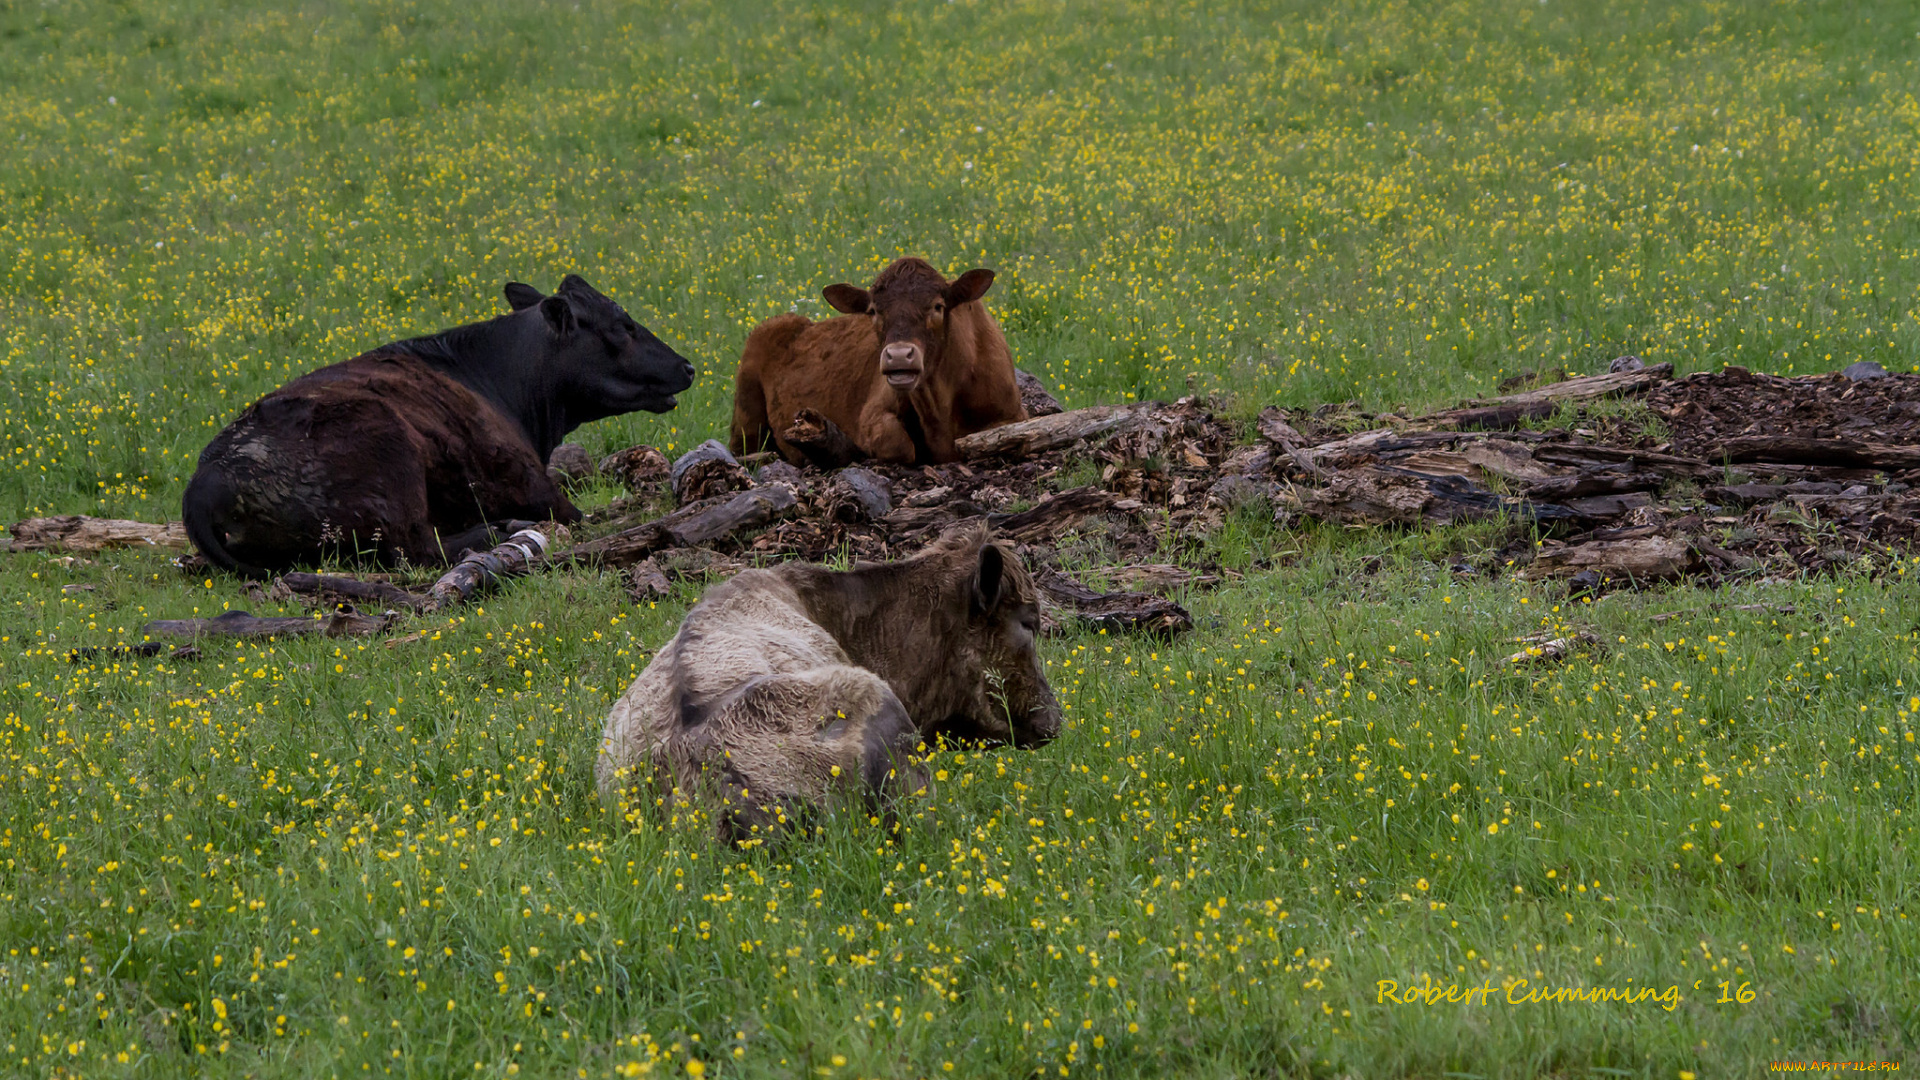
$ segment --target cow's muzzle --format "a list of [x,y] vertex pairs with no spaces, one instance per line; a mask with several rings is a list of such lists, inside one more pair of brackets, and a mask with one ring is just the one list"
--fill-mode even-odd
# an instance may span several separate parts
[[910,342],[893,342],[884,346],[881,352],[880,369],[891,388],[897,391],[910,390],[916,385],[924,369],[923,353],[919,346]]

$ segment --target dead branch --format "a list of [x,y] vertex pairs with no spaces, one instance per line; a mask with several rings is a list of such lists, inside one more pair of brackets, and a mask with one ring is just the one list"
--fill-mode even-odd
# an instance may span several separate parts
[[838,469],[865,459],[867,454],[830,419],[810,408],[797,409],[793,423],[780,435],[786,442],[800,450],[811,465],[828,470]]
[[956,449],[964,459],[995,457],[1025,457],[1071,445],[1082,440],[1114,435],[1149,420],[1159,403],[1096,406],[1032,418],[964,436],[956,441]]
[[87,553],[119,548],[148,546],[184,550],[190,545],[182,522],[156,524],[120,519],[109,519],[75,515],[65,515],[27,519],[10,526],[11,550],[16,552],[58,549]]

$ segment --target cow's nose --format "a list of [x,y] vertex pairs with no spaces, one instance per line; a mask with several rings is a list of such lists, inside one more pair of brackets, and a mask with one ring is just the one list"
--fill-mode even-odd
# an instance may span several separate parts
[[918,361],[919,349],[911,343],[891,343],[883,349],[882,357],[884,365],[888,367],[911,367]]

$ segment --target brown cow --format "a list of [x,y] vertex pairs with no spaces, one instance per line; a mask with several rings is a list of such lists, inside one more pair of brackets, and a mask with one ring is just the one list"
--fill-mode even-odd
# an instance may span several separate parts
[[924,260],[904,257],[882,271],[868,290],[837,283],[823,290],[824,298],[843,315],[817,324],[797,312],[767,320],[753,330],[746,341],[736,381],[730,449],[737,454],[760,450],[770,441],[792,464],[806,464],[805,453],[782,436],[801,409],[809,409],[835,424],[865,455],[892,463],[955,461],[955,440],[964,435],[1027,418],[1005,337],[980,300],[993,282],[993,270],[972,269],[950,282]]
[[978,524],[956,526],[912,559],[836,572],[809,563],[746,571],[709,591],[607,716],[596,769],[600,790],[609,798],[649,775],[660,790],[694,798],[711,813],[720,840],[737,840],[850,794],[878,807],[894,794],[923,788],[926,778],[908,757],[918,744],[941,734],[1034,746],[1054,738],[1062,719],[1037,652],[1038,592],[1019,559]]

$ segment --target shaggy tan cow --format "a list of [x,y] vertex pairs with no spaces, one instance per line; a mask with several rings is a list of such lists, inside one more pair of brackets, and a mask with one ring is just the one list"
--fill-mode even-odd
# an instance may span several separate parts
[[1038,593],[1024,566],[980,524],[957,526],[912,559],[836,572],[808,563],[746,571],[707,592],[607,717],[597,765],[599,788],[608,798],[650,780],[657,794],[688,798],[710,811],[722,841],[740,840],[851,794],[877,808],[927,782],[910,756],[920,742],[940,734],[1034,746],[1056,735],[1061,716],[1037,653]]

